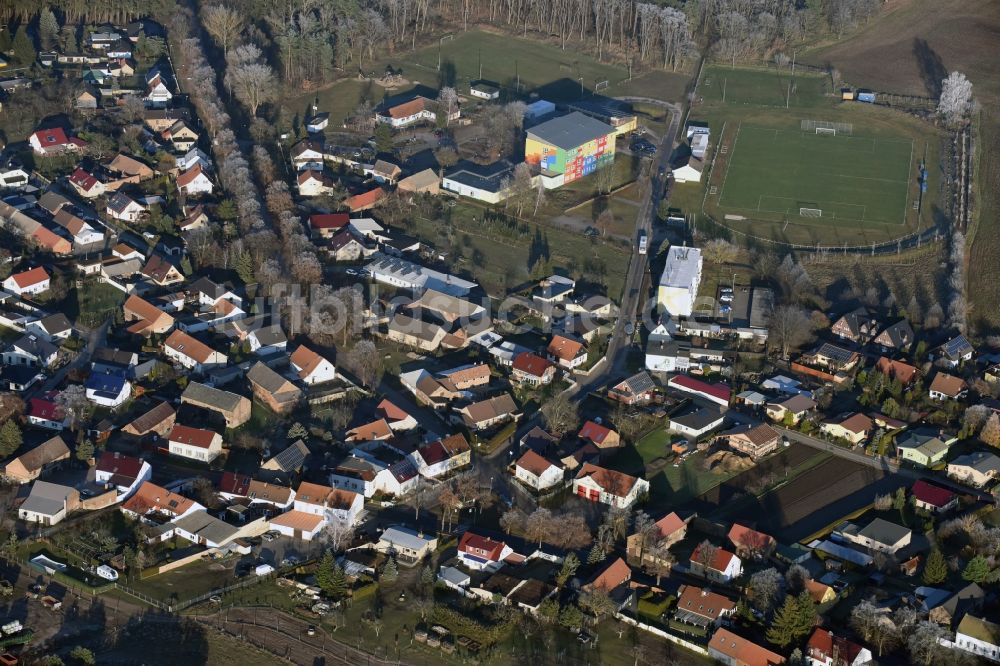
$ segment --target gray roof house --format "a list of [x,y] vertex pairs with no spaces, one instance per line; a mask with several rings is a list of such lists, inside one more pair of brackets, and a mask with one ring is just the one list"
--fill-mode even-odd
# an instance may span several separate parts
[[43,481],[35,481],[27,498],[18,509],[18,518],[27,522],[34,522],[53,526],[65,518],[67,514],[75,508],[79,501],[79,494],[77,490],[70,487]]

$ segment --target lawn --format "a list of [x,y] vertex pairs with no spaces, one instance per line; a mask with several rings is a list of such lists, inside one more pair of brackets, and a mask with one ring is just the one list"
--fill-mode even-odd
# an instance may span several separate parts
[[825,135],[790,129],[782,130],[744,125],[739,126],[729,150],[730,154],[718,196],[718,206],[723,212],[744,215],[753,219],[779,220],[798,217],[802,223],[864,226],[870,222],[899,225],[904,222],[913,153],[913,142],[906,138],[880,138],[863,136]]
[[512,92],[520,82],[522,95],[536,90],[544,98],[554,101],[567,101],[580,99],[581,80],[585,90],[593,91],[603,82],[607,82],[608,91],[598,91],[607,94],[624,94],[612,91],[629,76],[626,67],[600,62],[573,49],[561,50],[558,46],[534,39],[524,39],[509,35],[477,30],[471,30],[443,40],[441,44],[387,57],[372,68],[379,73],[387,66],[402,70],[402,75],[409,80],[433,86],[441,84],[455,86],[461,94],[467,93],[469,81],[481,78],[495,82]]
[[609,461],[608,466],[613,469],[645,477],[650,483],[651,501],[656,502],[670,501],[671,505],[681,504],[717,486],[733,475],[702,470],[703,453],[695,453],[676,466],[665,459],[670,455],[667,449],[672,436],[663,428],[657,428],[642,438],[632,447],[627,447]]
[[793,78],[788,70],[772,68],[763,69],[740,67],[736,68],[720,65],[711,65],[704,68],[698,92],[707,101],[720,102],[731,105],[770,106],[786,108],[813,108],[825,105],[824,96],[832,92],[829,76],[799,72]]
[[235,582],[231,561],[227,566],[217,562],[198,560],[169,572],[141,580],[135,577],[129,584],[137,591],[164,602],[173,600],[184,601]]
[[298,95],[287,100],[282,105],[281,115],[284,125],[290,126],[301,135],[305,134],[304,121],[311,112],[311,106],[315,102],[319,110],[330,114],[330,131],[341,127],[344,121],[358,106],[363,100],[367,100],[374,106],[381,102],[387,91],[374,82],[355,79],[342,79],[323,88]]

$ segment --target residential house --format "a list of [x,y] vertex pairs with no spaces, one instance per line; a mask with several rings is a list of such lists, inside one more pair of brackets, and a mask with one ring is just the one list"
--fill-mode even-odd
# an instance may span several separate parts
[[258,327],[251,330],[247,333],[246,340],[249,344],[251,351],[259,356],[264,356],[275,353],[285,351],[287,344],[287,337],[279,325],[274,324],[270,325]]
[[648,372],[642,371],[626,379],[615,385],[608,390],[608,397],[612,399],[627,405],[638,405],[647,404],[653,400],[657,388]]
[[252,479],[247,476],[226,471],[222,475],[219,482],[219,495],[227,501],[240,500],[246,500],[250,506],[260,505],[266,510],[276,512],[290,508],[296,496],[295,491],[284,485],[268,483],[260,480]]
[[397,185],[397,191],[411,193],[428,193],[436,196],[440,191],[440,178],[438,173],[432,169],[426,169],[422,171],[400,180]]
[[671,165],[672,174],[675,181],[679,183],[696,182],[700,182],[705,166],[704,160],[695,156],[692,152],[679,157]]
[[938,372],[935,376],[930,385],[928,394],[931,399],[936,400],[957,400],[964,397],[968,389],[966,382],[961,378],[942,372]]
[[743,572],[742,561],[736,554],[722,548],[713,546],[709,548],[699,544],[692,553],[689,562],[689,569],[692,574],[703,577],[711,581],[722,583],[727,583],[741,576]]
[[892,554],[909,545],[912,535],[911,530],[880,518],[876,518],[860,529],[856,524],[848,521],[843,523],[834,530],[834,536],[872,550]]
[[649,493],[649,483],[644,479],[637,478],[624,473],[585,463],[580,469],[573,481],[573,493],[577,496],[593,502],[600,502],[615,507],[622,508],[632,505],[640,496]]
[[124,318],[126,322],[135,322],[127,330],[132,333],[147,336],[153,334],[159,334],[166,333],[174,326],[175,320],[173,316],[156,307],[151,303],[132,293],[126,300],[123,306]]
[[346,228],[350,221],[350,217],[348,213],[329,213],[325,214],[313,214],[308,217],[308,225],[311,237],[316,238],[331,238]]
[[139,486],[150,478],[152,469],[150,464],[143,460],[117,452],[106,451],[101,454],[95,467],[95,481],[99,484],[115,486],[118,496],[118,502],[129,498],[137,490]]
[[663,551],[685,538],[688,523],[675,512],[670,512],[658,520],[654,525],[655,530],[651,535],[637,532],[628,536],[626,540],[626,551],[630,561],[634,562],[643,567],[651,567],[657,570],[665,569],[669,570],[672,561],[663,557]]
[[349,527],[355,526],[362,516],[364,501],[364,497],[360,494],[349,491],[306,482],[302,482],[296,490],[294,507],[296,511],[323,516],[325,523],[335,523]]
[[119,407],[128,400],[132,392],[132,386],[126,378],[117,374],[97,372],[91,372],[85,383],[85,394],[87,399],[99,406],[111,409]]
[[287,414],[295,408],[302,396],[302,391],[289,381],[263,363],[258,361],[247,374],[254,396],[265,404],[274,412],[280,414]]
[[556,362],[562,367],[570,370],[578,367],[585,363],[588,357],[588,352],[583,342],[561,335],[553,335],[547,349],[550,360]]
[[213,184],[204,171],[200,163],[177,175],[176,184],[178,190],[189,196],[195,196],[203,194],[211,194],[213,191]]
[[457,556],[460,563],[469,569],[476,571],[483,571],[493,573],[501,569],[509,558],[519,563],[524,560],[523,556],[518,555],[511,547],[502,541],[495,540],[466,530],[459,541],[457,549]]
[[582,588],[584,592],[598,591],[608,595],[619,611],[634,599],[634,592],[630,583],[632,576],[632,571],[623,558],[618,557],[600,571],[587,583]]
[[961,363],[972,360],[975,355],[975,349],[965,336],[961,334],[952,338],[931,351],[931,357],[941,364],[952,369],[957,368]]
[[863,306],[841,316],[831,327],[831,333],[839,338],[857,343],[865,343],[875,335],[879,326],[878,320]]
[[53,216],[53,221],[72,235],[73,243],[77,248],[104,242],[104,233],[95,229],[92,225],[72,213],[69,208],[64,207],[58,210]]
[[345,442],[350,443],[364,443],[390,440],[393,436],[393,432],[388,423],[385,419],[377,419],[375,421],[352,428],[346,432]]
[[119,182],[124,182],[137,183],[155,176],[152,168],[140,161],[130,156],[123,153],[118,153],[109,163],[105,165],[109,171],[119,176]]
[[298,191],[300,196],[307,197],[318,196],[332,192],[336,186],[336,182],[322,171],[318,170],[307,169],[299,172],[296,178]]
[[447,474],[452,471],[469,465],[471,461],[471,448],[468,442],[460,432],[418,447],[409,457],[421,475],[428,478],[435,478]]
[[777,546],[775,539],[769,535],[755,530],[735,522],[726,536],[735,547],[738,554],[742,557],[757,560],[770,555]]
[[158,516],[171,520],[176,520],[196,511],[205,510],[202,505],[184,496],[167,490],[149,481],[144,481],[133,495],[121,505],[122,512],[128,516],[141,519]]
[[954,437],[948,437],[935,431],[919,430],[910,430],[897,435],[894,441],[897,455],[901,459],[925,468],[930,467],[944,460],[951,444],[958,440]]
[[69,449],[61,437],[57,435],[51,438],[8,462],[4,469],[4,477],[9,481],[16,484],[24,484],[35,480],[49,469],[68,459],[70,455]]
[[541,491],[563,484],[564,470],[562,466],[552,462],[529,448],[515,463],[514,470],[514,477],[534,490]]
[[696,439],[722,426],[725,420],[724,415],[716,408],[692,408],[684,413],[670,418],[668,430],[677,433]]
[[106,211],[108,215],[114,219],[130,223],[136,222],[146,211],[145,207],[121,191],[117,191],[107,203]]
[[302,471],[310,452],[305,443],[301,439],[296,441],[261,464],[257,474],[259,478],[276,483],[288,483],[298,474]]
[[34,426],[56,431],[61,431],[66,427],[69,421],[62,409],[54,400],[47,398],[32,398],[28,400],[27,408],[25,413],[28,423]]
[[142,275],[155,285],[163,287],[184,282],[184,276],[178,268],[169,260],[158,254],[151,254],[140,271]]
[[738,635],[722,627],[718,627],[710,639],[708,645],[708,654],[711,658],[728,666],[777,666],[785,662],[785,657],[769,650],[760,645]]
[[147,75],[146,84],[146,89],[143,99],[147,108],[157,109],[169,106],[173,96],[165,84],[160,72],[153,70]]
[[228,361],[227,356],[221,352],[215,351],[205,344],[183,331],[176,329],[165,340],[163,348],[165,356],[183,367],[197,373],[203,373],[212,368],[225,365]]
[[387,399],[383,399],[376,407],[376,414],[386,421],[393,432],[406,431],[413,430],[419,425],[417,420],[410,414]]
[[194,130],[182,119],[170,125],[171,126],[160,133],[162,139],[170,142],[175,152],[186,153],[190,151],[196,144],[199,137],[198,133]]
[[831,371],[847,371],[854,367],[861,360],[861,355],[857,352],[829,343],[822,343],[819,347],[807,354],[803,355],[802,360],[809,365],[825,368]]
[[442,344],[448,333],[441,325],[423,320],[397,311],[387,325],[387,339],[400,344],[412,347],[428,352],[436,351]]
[[179,424],[175,424],[167,435],[169,453],[178,456],[202,462],[210,463],[222,453],[222,436],[210,430],[191,427]]
[[870,650],[849,640],[845,637],[836,635],[828,629],[817,627],[808,640],[805,657],[808,666],[862,666],[873,662],[873,656]]
[[310,541],[320,536],[323,530],[327,525],[322,515],[296,510],[294,509],[274,516],[269,521],[270,529],[294,538]]
[[421,477],[408,457],[389,465],[375,459],[350,456],[340,462],[328,478],[334,487],[354,491],[369,499],[377,492],[399,497],[413,489]]
[[986,600],[986,593],[977,583],[970,583],[960,590],[951,595],[940,604],[931,608],[928,614],[928,620],[949,628],[953,627],[967,614],[971,612],[979,613],[985,604]]
[[33,333],[28,333],[9,344],[2,354],[3,364],[12,366],[17,365],[38,368],[49,368],[55,363],[58,357],[58,347],[42,337]]
[[944,513],[958,507],[958,495],[952,491],[937,485],[932,484],[920,478],[911,488],[911,494],[916,508],[926,510],[932,513]]
[[80,499],[79,492],[74,488],[38,480],[34,482],[28,496],[18,509],[18,518],[26,522],[49,526],[57,524],[63,520],[68,514],[79,506]]
[[592,421],[586,421],[577,435],[580,440],[591,443],[604,455],[612,452],[624,446],[619,433],[612,429]]
[[949,462],[947,468],[948,476],[980,488],[984,487],[994,479],[1000,477],[1000,457],[992,453],[983,451],[978,451],[962,455]]
[[761,424],[753,427],[745,426],[721,434],[718,438],[725,439],[729,447],[756,460],[777,450],[781,439],[780,435],[774,428],[767,424]]
[[0,366],[0,390],[7,390],[20,393],[25,392],[37,383],[43,381],[46,376],[37,369],[24,366]]
[[28,137],[28,142],[35,154],[43,157],[62,154],[68,152],[76,152],[87,144],[76,137],[69,137],[63,128],[55,127],[35,131]]
[[809,578],[804,583],[804,589],[810,596],[816,605],[820,605],[827,604],[837,599],[837,591],[832,587],[823,583]]
[[326,252],[336,261],[341,262],[348,262],[357,261],[373,253],[374,250],[368,247],[348,230],[342,230],[331,238],[325,247]]
[[210,514],[205,509],[191,513],[170,523],[168,530],[161,533],[159,537],[164,538],[175,535],[185,539],[193,544],[202,545],[208,548],[219,548],[233,540],[240,532],[239,528],[229,524]]
[[399,178],[402,172],[401,168],[397,165],[384,160],[378,159],[373,166],[371,172],[375,181],[384,184],[394,184]]
[[7,277],[3,282],[3,289],[8,292],[20,296],[34,296],[45,292],[49,290],[51,282],[50,276],[44,267],[39,266],[28,270],[14,273]]
[[732,394],[726,385],[709,383],[684,375],[677,375],[669,379],[667,383],[669,388],[705,399],[727,408]]
[[520,415],[516,404],[510,394],[505,393],[466,405],[455,411],[468,428],[475,431],[485,430],[510,420],[517,420]]
[[293,369],[304,384],[309,385],[321,384],[336,379],[336,368],[332,363],[304,345],[300,345],[290,356],[290,362]]
[[707,588],[703,588],[692,585],[682,585],[679,589],[679,594],[674,617],[679,622],[703,628],[718,626],[721,622],[735,613],[736,603],[723,595],[713,592]]
[[243,396],[194,381],[189,381],[181,396],[181,404],[187,404],[217,413],[223,417],[227,428],[237,428],[250,420],[252,407],[250,400]]
[[462,366],[441,372],[439,375],[445,383],[457,391],[465,391],[470,389],[489,385],[492,379],[491,375],[490,368],[487,364],[475,364],[477,365]]
[[185,154],[176,158],[174,164],[182,172],[186,172],[198,166],[203,170],[210,168],[211,164],[211,160],[200,148],[194,147]]
[[914,332],[907,319],[902,319],[884,328],[873,340],[875,345],[879,346],[883,353],[896,352],[906,352],[913,343],[915,336]]
[[892,380],[898,380],[904,387],[912,383],[918,373],[918,369],[914,366],[902,361],[892,360],[884,356],[880,357],[875,366],[875,370],[881,373]]
[[520,384],[526,384],[534,386],[549,384],[554,379],[556,370],[554,365],[546,359],[530,352],[521,352],[514,359],[512,367],[512,380]]
[[855,413],[849,416],[822,423],[819,430],[831,437],[845,440],[855,445],[863,443],[868,437],[874,428],[874,421],[869,417],[860,413]]
[[76,192],[85,198],[90,199],[98,197],[102,195],[106,192],[106,184],[92,174],[80,167],[77,167],[68,179],[69,184],[73,187]]
[[22,164],[15,157],[11,157],[0,163],[0,189],[17,189],[27,185],[30,178],[29,172],[25,171]]
[[422,533],[407,527],[397,526],[391,526],[383,532],[374,547],[378,551],[394,557],[398,563],[408,566],[416,565],[433,553],[437,546],[437,538],[432,536],[426,536]]
[[68,318],[62,313],[56,313],[44,317],[38,320],[32,321],[25,326],[26,332],[32,333],[38,335],[51,342],[68,339],[73,334],[73,327]]
[[956,635],[953,645],[963,651],[995,663],[1000,663],[1000,624],[986,619],[977,617],[967,613],[960,622],[956,630]]
[[797,394],[781,402],[775,403],[768,403],[765,407],[765,411],[768,417],[775,421],[782,422],[789,421],[793,424],[797,424],[817,407],[817,403],[810,398],[801,394]]
[[324,163],[324,147],[322,141],[318,141],[307,139],[294,145],[289,151],[292,162],[297,171],[310,170],[322,170]]
[[375,111],[375,119],[377,123],[387,124],[396,129],[402,128],[422,121],[435,122],[437,116],[435,103],[428,99],[420,96],[401,103],[391,103],[382,105]]

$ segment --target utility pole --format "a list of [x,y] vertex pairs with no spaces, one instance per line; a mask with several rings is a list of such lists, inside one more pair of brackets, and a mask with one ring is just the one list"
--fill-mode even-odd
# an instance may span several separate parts
[[791,80],[788,85],[786,97],[786,110],[789,106],[790,99],[791,85]]
[[515,58],[515,64],[516,86],[516,92],[520,94],[520,85],[518,65],[518,62]]
[[481,50],[481,46],[478,52],[479,68],[479,79],[482,80],[482,69]]
[[723,86],[722,99],[723,103],[725,103],[726,99],[726,92],[727,78],[724,78]]

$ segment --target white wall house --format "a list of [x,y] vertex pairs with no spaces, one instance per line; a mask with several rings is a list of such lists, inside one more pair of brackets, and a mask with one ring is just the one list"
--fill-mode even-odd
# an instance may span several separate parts
[[531,488],[539,491],[548,489],[563,484],[564,472],[562,468],[529,449],[516,461],[514,477]]
[[208,463],[212,461],[222,453],[222,444],[223,440],[221,435],[209,430],[179,425],[174,425],[167,437],[168,441],[168,449],[170,454],[202,462]]
[[336,376],[336,368],[330,361],[303,345],[300,345],[290,356],[290,363],[302,382],[308,385],[319,384],[334,380]]
[[19,296],[28,296],[40,294],[46,291],[50,288],[50,277],[47,271],[41,267],[36,267],[29,270],[12,274],[3,281],[3,290]]
[[665,267],[659,282],[657,297],[658,308],[674,317],[691,315],[701,279],[703,262],[700,249],[680,246],[671,246],[668,251]]

